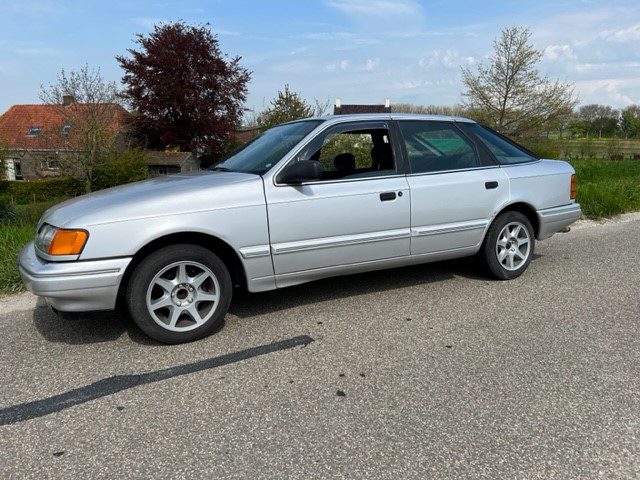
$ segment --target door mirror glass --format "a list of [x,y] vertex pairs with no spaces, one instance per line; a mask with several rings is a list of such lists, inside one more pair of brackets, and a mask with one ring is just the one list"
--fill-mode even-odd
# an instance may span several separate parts
[[319,162],[314,160],[301,160],[291,164],[284,168],[278,177],[277,182],[292,185],[300,184],[304,182],[320,180],[322,175],[322,169]]

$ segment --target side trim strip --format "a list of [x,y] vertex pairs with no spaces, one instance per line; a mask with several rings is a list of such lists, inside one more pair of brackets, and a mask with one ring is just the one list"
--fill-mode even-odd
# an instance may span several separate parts
[[276,255],[302,251],[345,246],[400,239],[410,237],[411,233],[409,228],[401,229],[370,233],[339,236],[308,240],[275,244],[271,246],[272,253]]
[[242,257],[245,259],[261,257],[270,255],[270,250],[269,245],[261,245],[257,246],[253,246],[240,248],[239,251]]
[[488,222],[484,220],[463,222],[452,224],[443,224],[432,226],[414,227],[411,232],[412,236],[421,236],[445,234],[464,231],[483,229],[488,225]]
[[49,278],[72,277],[76,277],[96,275],[119,273],[122,270],[118,268],[100,270],[81,272],[57,273],[59,272],[45,273],[35,273],[25,266],[19,265],[29,276],[36,278]]

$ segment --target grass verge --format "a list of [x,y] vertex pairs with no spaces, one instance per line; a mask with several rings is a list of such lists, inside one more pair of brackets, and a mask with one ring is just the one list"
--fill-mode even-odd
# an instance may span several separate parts
[[19,217],[13,221],[5,223],[0,223],[0,294],[6,294],[17,293],[24,290],[18,271],[17,264],[17,256],[21,248],[29,242],[35,236],[35,228],[38,220],[45,210],[57,202],[52,201],[50,202],[39,202],[26,205],[15,205]]
[[591,219],[599,219],[613,216],[627,212],[640,210],[640,160],[621,160],[584,159],[584,160],[570,160],[576,171],[577,181],[576,199],[582,207],[584,216]]

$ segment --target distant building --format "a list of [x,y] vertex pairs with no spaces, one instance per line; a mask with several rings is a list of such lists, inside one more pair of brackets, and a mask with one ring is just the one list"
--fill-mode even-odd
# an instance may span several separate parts
[[150,178],[168,174],[183,173],[200,170],[200,162],[196,156],[190,152],[151,151],[145,152],[145,158],[147,162],[149,174]]
[[233,142],[239,145],[243,145],[247,143],[254,138],[258,136],[261,132],[260,127],[256,126],[245,126],[235,129],[231,134],[231,138]]
[[377,113],[391,113],[390,99],[385,99],[385,104],[342,104],[341,99],[336,99],[334,107],[334,115],[358,114]]
[[[10,180],[26,180],[48,178],[62,175],[60,158],[78,150],[73,148],[75,129],[68,119],[81,117],[90,111],[91,105],[73,102],[73,97],[65,96],[62,105],[29,104],[11,106],[0,118],[0,144],[7,149],[7,157],[5,163],[5,172],[0,172],[0,176]],[[104,106],[110,117],[110,125],[116,146],[124,147],[126,143],[125,134],[125,126],[129,113],[122,107],[116,104],[109,104]]]

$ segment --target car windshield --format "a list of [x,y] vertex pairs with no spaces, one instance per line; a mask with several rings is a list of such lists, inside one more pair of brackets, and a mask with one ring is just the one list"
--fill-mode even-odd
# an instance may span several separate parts
[[268,130],[244,146],[214,168],[225,171],[233,171],[263,175],[280,160],[307,135],[320,124],[323,120],[305,120],[281,125]]

